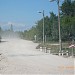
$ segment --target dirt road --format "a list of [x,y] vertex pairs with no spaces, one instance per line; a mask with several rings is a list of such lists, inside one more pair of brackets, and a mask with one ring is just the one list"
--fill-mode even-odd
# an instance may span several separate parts
[[46,53],[40,52],[39,50],[35,49],[38,44],[33,43],[33,42],[20,39],[6,39],[5,42],[0,43],[0,53],[2,53],[0,56],[0,74],[50,74],[48,75],[53,74],[63,74],[67,75],[67,74],[71,75],[71,74],[73,75],[74,73],[74,67],[75,69],[74,64],[74,58],[65,58],[53,55]]

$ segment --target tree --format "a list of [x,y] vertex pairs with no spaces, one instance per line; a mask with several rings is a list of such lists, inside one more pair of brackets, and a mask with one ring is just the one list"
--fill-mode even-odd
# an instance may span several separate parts
[[[59,13],[63,15],[60,16],[61,26],[60,24],[61,28],[61,35],[62,41],[67,41],[71,38],[72,41],[72,37],[75,37],[75,1],[67,0],[65,0],[62,4],[61,9],[61,13]],[[58,41],[59,34],[58,36],[59,32],[58,34],[58,16],[56,16],[52,11],[50,14],[50,18],[49,16],[44,17],[44,21],[45,23],[44,22],[45,28],[45,34],[47,37],[47,41],[52,41],[50,40],[54,41]],[[42,41],[43,35],[43,17],[41,20],[37,21],[37,23],[36,27],[33,27],[29,30],[24,32],[23,35],[25,38],[30,39],[34,39],[34,35],[37,35],[38,40]]]
[[51,30],[51,35],[53,40],[58,40],[58,18],[52,11],[50,14],[50,18]]
[[[47,41],[54,40],[58,40],[58,26],[57,17],[52,11],[50,14],[50,17],[46,16],[45,18],[44,16],[44,22],[45,28],[44,26],[45,30],[44,28],[45,32],[44,30],[47,40]],[[30,39],[34,39],[35,34],[37,36],[37,40],[40,41],[42,41],[43,35],[43,17],[42,19],[38,21],[36,27],[32,27],[29,31],[25,31],[23,35],[25,38]],[[44,37],[45,37],[45,36],[44,35]]]
[[68,16],[74,16],[75,14],[75,1],[71,2],[71,0],[67,0],[66,2],[65,0],[61,7],[62,13],[63,15]]
[[71,38],[72,41],[72,37],[75,37],[75,28],[74,30],[75,26],[75,7],[74,9],[75,5],[75,1],[72,1],[72,2],[68,0],[65,2],[65,0],[61,7],[61,9],[63,16],[62,15],[61,19],[62,33],[62,38],[63,40],[67,40]]

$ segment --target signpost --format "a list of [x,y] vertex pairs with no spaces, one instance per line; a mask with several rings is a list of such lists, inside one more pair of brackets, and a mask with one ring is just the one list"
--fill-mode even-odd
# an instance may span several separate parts
[[34,37],[36,43],[36,41],[37,36],[36,35]]

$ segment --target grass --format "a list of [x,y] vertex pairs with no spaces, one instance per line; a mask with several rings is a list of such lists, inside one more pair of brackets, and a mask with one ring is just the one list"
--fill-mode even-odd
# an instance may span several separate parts
[[[50,42],[52,43],[48,43],[42,44],[43,43],[40,44],[36,47],[37,49],[41,47],[51,48],[51,53],[58,53],[59,51],[59,43],[57,42]],[[69,42],[63,42],[62,45],[62,49],[64,52],[69,51],[70,55],[72,52],[72,48],[69,48],[70,45]],[[74,49],[74,56],[75,54],[75,47]]]

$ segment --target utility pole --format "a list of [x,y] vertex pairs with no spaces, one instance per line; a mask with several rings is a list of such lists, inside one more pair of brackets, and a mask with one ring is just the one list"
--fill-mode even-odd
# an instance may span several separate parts
[[61,52],[62,48],[61,39],[61,34],[60,23],[60,11],[59,0],[49,0],[50,2],[57,1],[58,9],[58,21],[59,33],[59,49]]
[[45,29],[44,24],[44,9],[43,12],[39,12],[37,13],[42,13],[43,17],[43,45],[45,42],[45,31],[44,27]]
[[58,20],[59,32],[59,42],[60,48],[59,46],[61,52],[62,48],[61,39],[61,34],[60,23],[60,11],[59,0],[57,0],[58,10]]
[[44,30],[45,32],[44,27],[44,9],[43,11],[43,45],[45,42],[45,37],[44,34],[45,36]]

